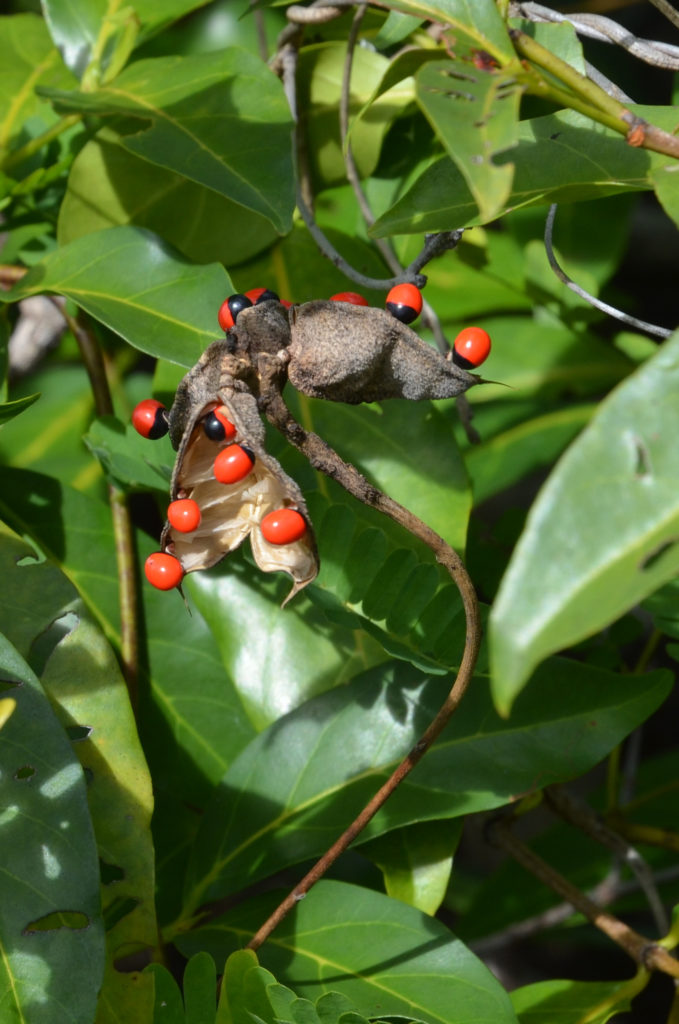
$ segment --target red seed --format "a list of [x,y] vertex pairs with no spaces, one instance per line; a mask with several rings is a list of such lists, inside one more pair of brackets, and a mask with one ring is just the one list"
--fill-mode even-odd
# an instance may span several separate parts
[[233,484],[245,478],[252,470],[254,463],[254,456],[245,449],[239,445],[233,444],[222,450],[215,459],[213,470],[215,478],[220,482],[226,484]]
[[146,559],[145,566],[145,574],[150,584],[161,590],[169,590],[178,586],[182,579],[184,574],[181,564],[174,556],[163,552],[155,552]]
[[368,300],[360,294],[353,292],[340,292],[330,297],[330,301],[339,301],[362,306],[369,306]]
[[385,304],[388,311],[403,323],[408,324],[414,321],[419,315],[422,309],[423,301],[420,290],[413,284],[404,283],[395,286],[388,292]]
[[131,419],[135,430],[143,437],[154,440],[164,436],[168,431],[168,426],[164,405],[155,399],[146,399],[139,403],[133,411]]
[[168,520],[173,528],[182,533],[189,533],[194,531],[199,526],[201,519],[201,514],[199,506],[194,500],[185,498],[173,501],[168,508],[167,513]]
[[483,328],[472,326],[463,329],[456,337],[453,346],[453,360],[456,365],[466,369],[476,368],[484,362],[491,350],[491,338]]
[[298,540],[305,534],[307,527],[305,519],[296,509],[285,508],[272,511],[262,518],[260,528],[264,539],[275,545],[284,545],[292,543]]

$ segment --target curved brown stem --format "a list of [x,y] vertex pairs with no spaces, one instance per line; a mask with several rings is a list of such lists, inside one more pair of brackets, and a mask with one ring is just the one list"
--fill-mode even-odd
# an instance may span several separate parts
[[406,776],[410,773],[442,731],[461,701],[471,681],[480,646],[481,630],[477,597],[473,585],[459,556],[445,541],[412,513],[369,483],[353,466],[347,463],[317,435],[306,431],[295,421],[275,387],[262,396],[261,404],[270,422],[297,448],[306,456],[314,467],[334,479],[359,500],[387,515],[425,543],[434,553],[438,562],[448,571],[460,591],[466,620],[466,638],[463,656],[455,682],[439,711],[419,740],[345,831],[285,898],[248,943],[247,948],[258,949],[288,913],[295,906],[361,832]]

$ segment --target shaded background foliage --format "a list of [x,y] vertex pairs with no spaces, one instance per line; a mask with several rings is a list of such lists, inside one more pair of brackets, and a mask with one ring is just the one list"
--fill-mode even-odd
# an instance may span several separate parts
[[[368,230],[349,184],[338,114],[352,12],[306,31],[298,57],[299,154],[283,87],[262,60],[262,32],[271,55],[286,15],[267,5],[256,16],[231,2],[136,0],[135,5],[47,0],[43,12],[18,2],[0,18],[2,241],[0,497],[2,586],[0,760],[7,793],[0,815],[8,858],[0,882],[2,1021],[155,1022],[374,1020],[551,1022],[620,1019],[639,992],[637,1020],[666,1020],[670,983],[649,978],[519,866],[490,847],[484,832],[488,812],[514,808],[535,852],[652,940],[670,929],[621,858],[540,806],[544,788],[575,779],[618,838],[638,845],[665,908],[677,903],[676,738],[670,726],[677,626],[677,338],[661,343],[604,317],[552,276],[541,240],[547,203],[559,201],[555,243],[566,269],[589,291],[671,329],[676,318],[677,200],[673,157],[627,146],[611,127],[529,94],[503,20],[504,4],[404,1],[364,14],[349,92],[350,144],[377,222]],[[470,226],[457,249],[426,266],[428,298],[450,340],[465,323],[480,322],[494,338],[483,385],[469,394],[481,443],[471,444],[451,402],[348,407],[286,395],[295,415],[465,555],[490,624],[473,685],[451,726],[355,845],[255,956],[241,949],[281,895],[342,830],[421,733],[451,685],[465,641],[458,593],[431,555],[401,529],[350,499],[271,432],[270,449],[306,492],[323,562],[318,580],[284,612],[285,581],[258,574],[247,549],[185,584],[191,615],[177,597],[139,587],[139,652],[129,652],[130,612],[120,609],[115,510],[130,504],[135,566],[157,546],[173,459],[169,441],[143,442],[128,426],[131,408],[150,393],[170,404],[177,383],[216,334],[216,310],[230,292],[265,284],[298,303],[357,286],[321,256],[295,205],[296,174],[313,194],[316,221],[353,267],[374,278],[391,276],[373,240],[387,237],[403,266],[420,251],[423,232]],[[670,73],[640,69],[630,56],[588,41],[585,55],[626,89],[652,124],[674,129]],[[67,326],[56,347],[19,375],[8,366],[8,337],[17,328],[35,339],[47,319],[45,292],[66,297]],[[96,408],[77,337],[83,328],[102,351],[114,409]],[[521,25],[554,55],[583,71],[581,44],[568,25]],[[662,38],[667,24],[642,4],[615,13],[636,36]],[[139,696],[135,722],[125,681],[138,668]],[[452,73],[468,81],[465,103],[446,87]],[[471,58],[481,48],[500,66],[478,69]],[[215,984],[229,956],[218,1005]],[[428,22],[453,27],[438,38]]]

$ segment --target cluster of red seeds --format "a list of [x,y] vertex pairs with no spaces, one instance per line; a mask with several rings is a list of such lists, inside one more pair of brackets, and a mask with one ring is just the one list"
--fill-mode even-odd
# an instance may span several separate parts
[[[253,469],[255,456],[246,446],[235,443],[237,431],[223,407],[217,407],[205,416],[202,429],[210,440],[230,442],[216,456],[213,468],[215,478],[223,484],[230,485],[245,479]],[[268,513],[260,523],[261,534],[270,544],[281,545],[293,543],[303,536],[307,528],[305,518],[294,508],[282,508]],[[472,326],[464,329],[458,334],[453,344],[452,357],[456,365],[466,369],[476,368],[488,357],[491,346],[490,336],[481,328]],[[218,324],[226,332],[233,328],[240,312],[259,303],[276,300],[289,309],[293,303],[280,299],[276,293],[266,288],[258,288],[235,294],[225,300],[218,312]],[[132,423],[139,434],[150,439],[158,439],[168,432],[167,411],[161,402],[148,398],[137,405],[132,415]],[[179,585],[184,574],[179,560],[167,552],[155,552],[145,562],[145,573],[150,583],[158,589],[169,590]],[[387,295],[385,305],[392,315],[405,324],[410,324],[419,316],[423,305],[422,294],[416,286],[407,283],[394,286]],[[190,498],[181,498],[171,503],[166,514],[172,528],[183,533],[190,533],[197,529],[201,521],[201,513],[198,504]],[[368,307],[368,301],[357,292],[342,292],[331,296],[330,300]]]
[[[229,442],[216,456],[213,466],[214,477],[221,483],[229,485],[242,481],[252,472],[256,457],[246,446],[233,443],[238,433],[235,426],[229,419],[225,407],[217,407],[206,415],[203,421],[203,430],[209,439],[217,442],[225,440]],[[264,539],[274,545],[288,545],[302,538],[307,528],[306,520],[295,508],[281,508],[273,511],[264,516],[259,526]],[[146,559],[145,573],[149,582],[158,589],[169,590],[178,586],[184,575],[181,564],[177,558],[168,552],[155,552]],[[133,426],[144,438],[157,439],[167,433],[168,428],[166,410],[162,403],[148,398],[135,408],[132,417]],[[180,498],[169,504],[166,517],[174,529],[182,533],[191,533],[199,527],[201,520],[200,508],[192,498]]]

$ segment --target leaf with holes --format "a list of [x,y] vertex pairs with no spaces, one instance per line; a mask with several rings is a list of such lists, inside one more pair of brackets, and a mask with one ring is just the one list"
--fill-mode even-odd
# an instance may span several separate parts
[[116,969],[115,963],[131,950],[152,957],[158,944],[154,902],[154,853],[151,835],[152,792],[150,776],[139,741],[126,686],[111,648],[97,627],[82,614],[80,620],[52,651],[40,679],[60,719],[67,729],[83,729],[83,734],[76,732],[75,749],[89,780],[87,795],[102,867],[102,908],[107,928],[107,960],[97,1017],[98,1024],[116,1024],[123,1015],[130,1019],[150,1008],[150,989],[136,976]]
[[[651,188],[650,171],[666,161],[666,157],[622,144],[620,135],[573,111],[564,111],[521,122],[518,132],[518,145],[496,159],[499,171],[508,159],[514,166],[513,184],[495,215],[525,206],[579,201]],[[381,215],[370,230],[372,237],[383,237],[393,234],[429,231],[448,230],[451,224],[474,225],[484,223],[474,192],[461,167],[445,156],[427,168],[390,209]],[[651,121],[658,108],[652,108]]]
[[532,508],[523,533],[506,572],[489,622],[494,699],[505,714],[537,665],[544,657],[596,633],[675,575],[679,567],[679,491],[674,483],[679,473],[679,455],[675,441],[679,427],[676,393],[679,386],[679,335],[675,334],[659,351],[612,392],[557,465]]
[[518,112],[521,95],[513,70],[480,69],[469,61],[459,60],[424,64],[415,75],[417,99],[468,185],[484,222],[491,220],[501,211],[511,190],[514,168],[509,162],[498,167],[493,161],[496,155],[516,146],[519,137]]
[[7,639],[0,634],[0,679],[5,695],[16,701],[16,708],[3,726],[0,761],[5,790],[0,824],[3,838],[3,870],[0,874],[0,947],[0,1000],[5,1018],[44,1024],[92,1024],[104,967],[104,931],[99,902],[99,866],[82,768],[37,678]]
[[121,955],[121,948],[154,949],[157,942],[153,901],[154,865],[150,829],[152,801],[149,775],[139,742],[127,692],[112,650],[88,616],[72,584],[50,561],[36,562],[29,545],[1,527],[0,555],[3,583],[3,619],[8,637],[31,661],[88,777],[87,795],[102,871],[102,904],[107,930],[107,965],[97,1016],[99,1024],[113,1024],[118,1019],[111,1009],[131,1015],[146,1000],[149,1008],[150,986],[145,993],[142,982],[131,974],[114,970],[113,962]]

